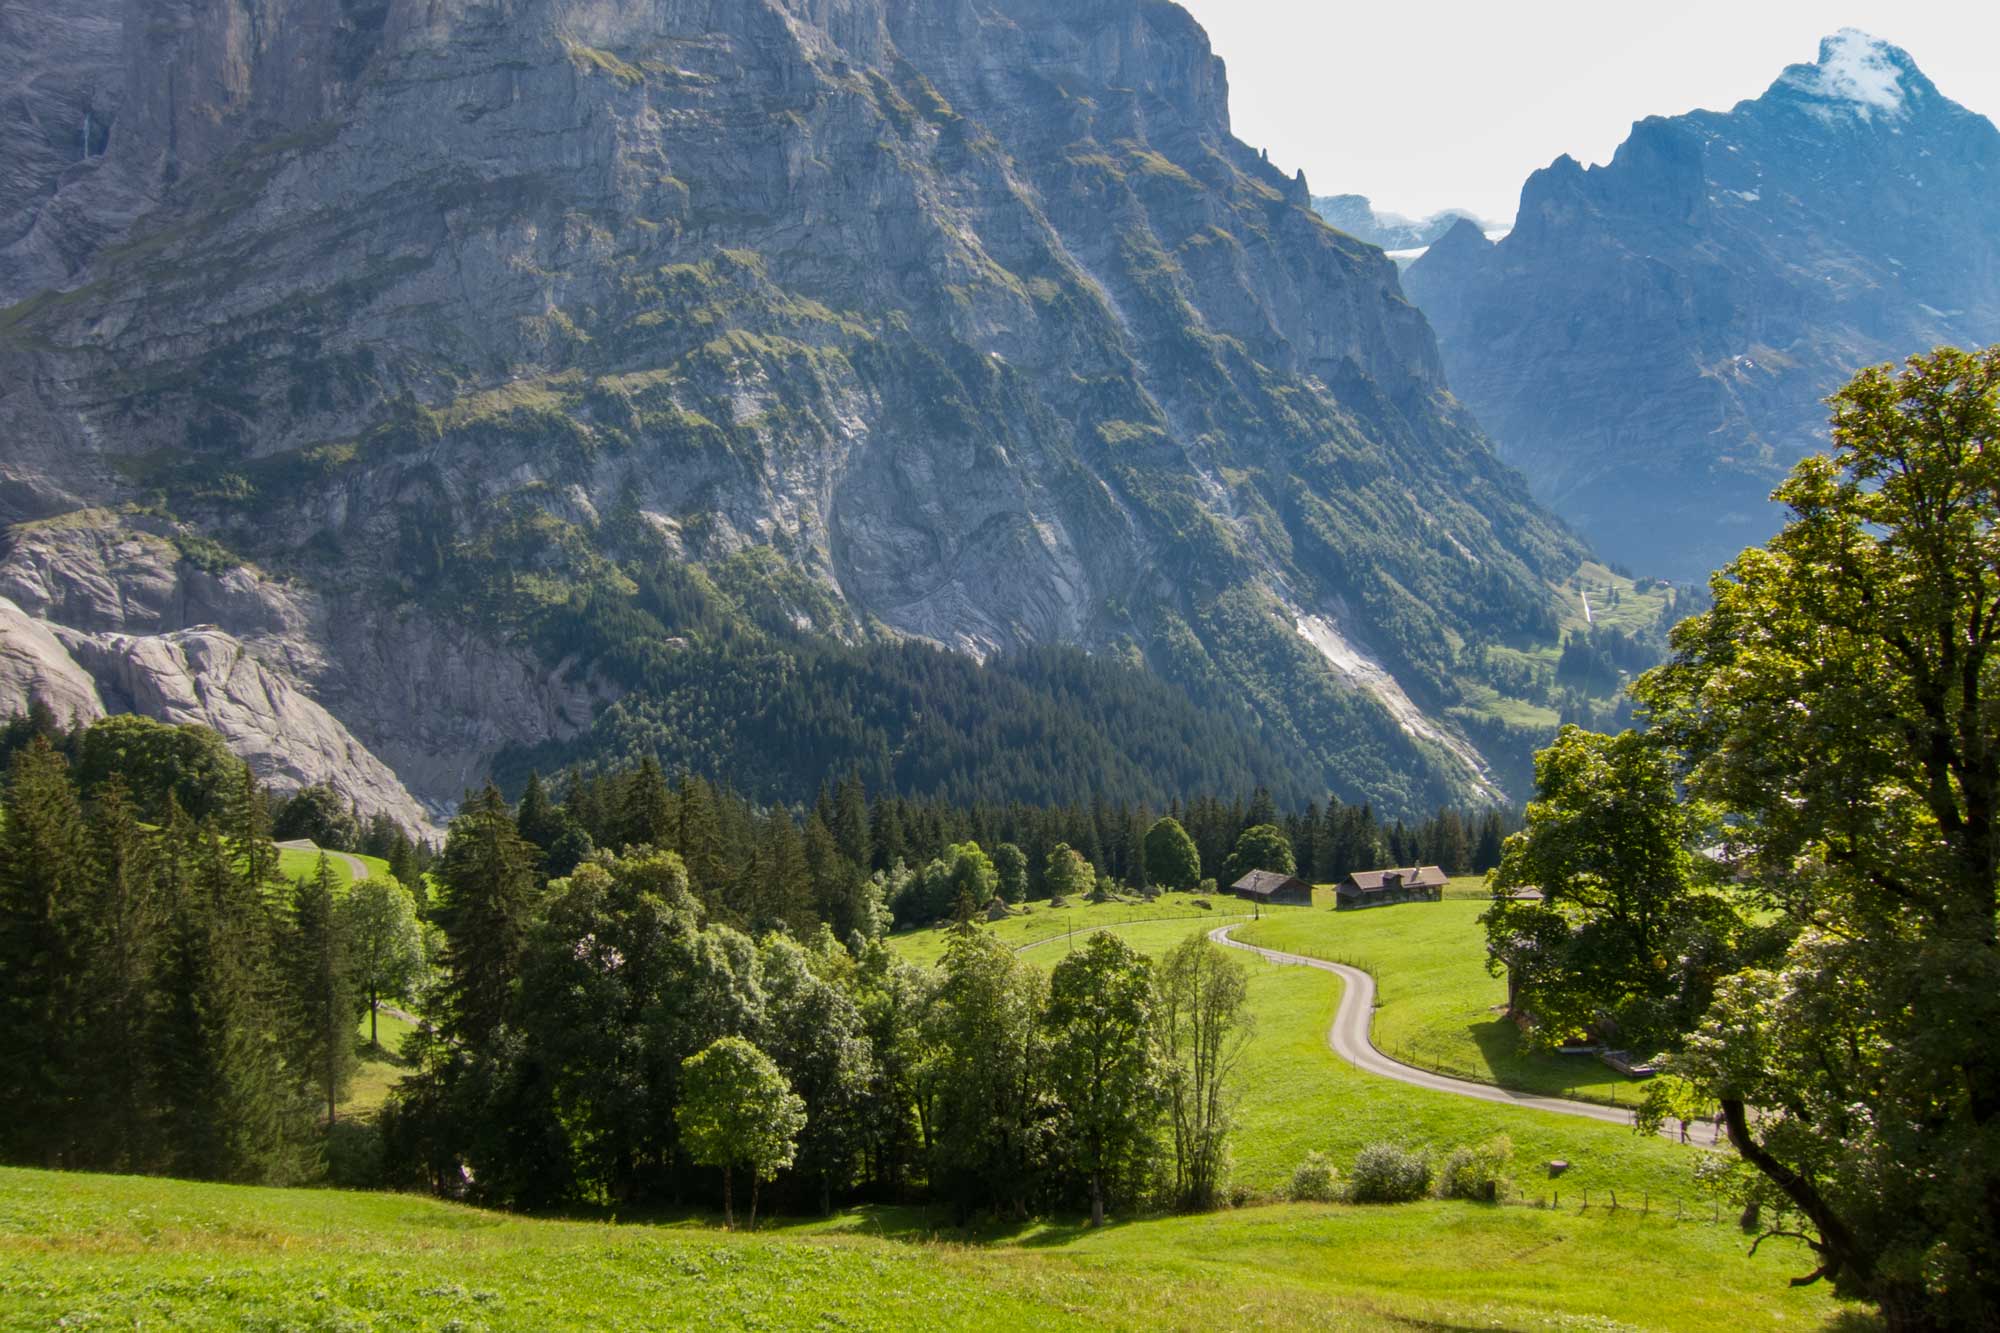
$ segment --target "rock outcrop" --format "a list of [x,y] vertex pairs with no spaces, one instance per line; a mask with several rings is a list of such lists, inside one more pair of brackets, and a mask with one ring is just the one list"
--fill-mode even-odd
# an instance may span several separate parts
[[102,717],[107,713],[93,677],[75,662],[48,623],[29,616],[10,600],[0,596],[0,713],[25,713],[31,704],[40,703],[62,724],[87,723]]
[[1901,50],[1849,30],[1823,42],[1817,63],[1790,67],[1763,96],[1732,109],[1641,121],[1609,165],[1587,169],[1564,157],[1526,182],[1515,229],[1495,246],[1461,225],[1407,271],[1407,288],[1435,324],[1453,387],[1536,491],[1608,555],[1640,572],[1695,580],[1775,530],[1783,516],[1765,497],[1797,459],[1827,445],[1825,398],[1859,368],[1952,344],[1975,347],[2000,339],[2000,129],[1944,97]]
[[[464,0],[128,0],[167,19],[123,27],[121,98],[102,163],[65,170],[23,206],[48,236],[14,271],[38,290],[0,315],[0,518],[19,521],[131,501],[283,578],[278,599],[236,606],[228,574],[155,588],[144,575],[0,585],[33,613],[95,633],[119,598],[146,609],[186,597],[324,705],[431,802],[449,802],[504,747],[571,738],[587,752],[602,704],[623,690],[694,689],[672,669],[637,665],[625,637],[674,621],[660,581],[692,580],[704,602],[770,633],[866,642],[916,636],[981,656],[1064,642],[1144,665],[1207,706],[1243,711],[1329,788],[1407,810],[1491,793],[1483,759],[1449,720],[1472,644],[1554,631],[1550,583],[1574,569],[1581,547],[1534,505],[1447,392],[1433,336],[1382,254],[1321,224],[1305,190],[1229,134],[1225,70],[1188,14],[1160,0],[521,0],[503,7]],[[664,722],[644,734],[669,765],[719,762]],[[1370,650],[1362,669],[1324,657],[1304,618]],[[923,709],[910,704],[887,751],[921,732]],[[98,208],[85,187],[116,172],[121,194]],[[173,633],[187,618],[163,615],[117,632]]]

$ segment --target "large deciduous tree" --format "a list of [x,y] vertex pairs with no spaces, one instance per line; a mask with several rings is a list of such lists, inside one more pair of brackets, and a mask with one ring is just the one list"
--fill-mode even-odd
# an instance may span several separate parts
[[1145,835],[1143,854],[1146,873],[1150,883],[1162,889],[1175,890],[1191,890],[1199,884],[1201,877],[1200,858],[1194,841],[1177,819],[1167,816],[1156,821]]
[[733,1228],[732,1174],[737,1165],[749,1168],[752,1179],[751,1229],[755,1230],[758,1181],[792,1164],[797,1136],[806,1124],[805,1103],[791,1088],[772,1059],[743,1038],[725,1037],[684,1061],[681,1070],[681,1102],[675,1111],[682,1144],[696,1163],[723,1168],[726,1224]]
[[380,876],[373,876],[351,887],[341,907],[356,987],[368,1004],[371,1047],[379,1047],[377,1016],[383,999],[407,999],[424,966],[423,936],[413,895],[399,882]]
[[1535,759],[1538,798],[1529,804],[1525,832],[1507,841],[1494,883],[1494,900],[1484,916],[1491,964],[1509,970],[1511,1002],[1534,1018],[1533,1033],[1549,1044],[1595,1029],[1650,1049],[1670,1043],[1700,1016],[1712,995],[1711,964],[1728,953],[1742,925],[1734,903],[1702,886],[1715,875],[1696,850],[1708,823],[1702,809],[1679,799],[1669,753],[1652,737],[1633,731],[1609,738],[1570,726]]
[[1155,1039],[1156,1008],[1150,962],[1112,932],[1098,932],[1083,949],[1066,957],[1051,973],[1048,1003],[1042,1021],[1048,1036],[1050,1088],[1066,1110],[1078,1163],[1089,1178],[1092,1225],[1104,1223],[1107,1180],[1115,1180],[1150,1150],[1161,1107],[1160,1055]]
[[1296,872],[1295,854],[1290,839],[1275,824],[1263,823],[1247,828],[1239,837],[1226,871],[1227,878],[1233,882],[1252,871],[1261,870],[1290,875]]
[[1639,684],[1661,738],[1685,754],[1688,789],[1726,809],[1754,877],[1800,929],[1782,960],[1731,977],[1677,1066],[1722,1106],[1731,1141],[1779,1206],[1777,1228],[1802,1232],[1839,1290],[1878,1302],[1896,1330],[2000,1325],[2000,898],[2000,516],[2000,347],[1974,355],[1949,349],[1861,374],[1834,398],[1834,455],[1804,460],[1777,494],[1794,516],[1766,548],[1748,550],[1714,580],[1715,607],[1674,632],[1675,659]]
[[1247,974],[1242,964],[1201,934],[1193,934],[1169,952],[1160,965],[1157,1029],[1166,1065],[1166,1085],[1174,1138],[1177,1197],[1184,1208],[1212,1207],[1221,1186],[1230,1121],[1229,1080],[1254,1027],[1246,1010]]

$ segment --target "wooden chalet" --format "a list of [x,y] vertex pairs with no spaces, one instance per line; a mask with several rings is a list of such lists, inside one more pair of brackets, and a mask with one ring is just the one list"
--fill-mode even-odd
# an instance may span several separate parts
[[1336,909],[1361,908],[1412,902],[1440,902],[1447,877],[1438,866],[1414,867],[1355,872],[1335,886]]
[[1268,871],[1258,870],[1247,874],[1231,886],[1230,893],[1242,899],[1269,904],[1311,906],[1311,886],[1299,878]]

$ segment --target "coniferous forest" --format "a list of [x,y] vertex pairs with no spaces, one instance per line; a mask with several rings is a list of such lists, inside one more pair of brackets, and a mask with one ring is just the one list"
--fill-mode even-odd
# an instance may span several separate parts
[[[1057,808],[871,798],[859,777],[841,781],[802,809],[760,807],[691,775],[670,782],[652,761],[614,775],[531,778],[515,803],[491,787],[470,796],[437,850],[382,820],[361,821],[316,787],[275,802],[212,733],[123,716],[66,732],[39,710],[0,729],[6,769],[0,920],[8,1083],[0,1148],[9,1162],[244,1181],[402,1184],[530,1208],[600,1201],[656,1205],[736,1191],[799,1211],[859,1198],[933,1198],[967,1210],[1212,1202],[1227,1128],[1211,1081],[1242,1005],[1240,967],[1198,940],[1155,964],[1106,934],[1044,976],[984,933],[960,928],[934,970],[897,960],[882,942],[888,931],[1033,899],[1129,896],[1203,888],[1258,867],[1336,879],[1352,869],[1429,860],[1461,873],[1498,864],[1504,821],[1447,809],[1414,828],[1336,802],[1283,811],[1269,795]],[[335,1112],[354,1069],[356,1021],[385,997],[424,1015],[404,1054],[412,1069],[376,1124],[340,1125]],[[779,1088],[712,1108],[709,1138],[688,1127],[690,1062],[723,1040],[745,1043]],[[383,857],[391,873],[355,883],[324,855],[309,875],[281,875],[273,830]],[[797,1099],[801,1117],[772,1153],[739,1161],[701,1145],[758,1142],[747,1115]],[[1115,1096],[1093,1074],[1123,1067]]]

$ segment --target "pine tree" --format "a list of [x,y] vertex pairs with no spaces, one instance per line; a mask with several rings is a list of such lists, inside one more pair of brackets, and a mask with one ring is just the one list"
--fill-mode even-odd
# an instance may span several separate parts
[[852,774],[840,784],[831,829],[840,852],[864,876],[869,871],[873,857],[872,838],[865,791],[861,778]]
[[96,868],[88,915],[94,927],[85,983],[89,1006],[84,1054],[87,1087],[84,1122],[85,1162],[97,1168],[123,1172],[147,1165],[150,1103],[144,1075],[150,1059],[148,1040],[149,1009],[159,954],[158,932],[164,923],[156,852],[129,805],[123,780],[115,776],[100,788],[90,820],[90,841],[96,853]]
[[339,881],[328,857],[320,855],[313,876],[300,878],[293,887],[292,909],[283,951],[283,979],[287,992],[287,1055],[295,1075],[325,1103],[327,1124],[332,1124],[339,1100],[351,1080],[355,1065],[355,1021],[358,1014],[346,922],[334,895]]
[[627,847],[649,845],[661,850],[671,850],[677,846],[677,833],[668,786],[657,762],[649,755],[626,779],[619,800],[620,822],[620,843]]
[[446,847],[434,876],[440,887],[437,917],[447,937],[444,960],[448,975],[445,1020],[449,1035],[476,1050],[486,1046],[504,1020],[534,901],[533,848],[520,837],[502,795],[490,783],[451,823]]
[[267,795],[246,764],[242,765],[227,808],[232,835],[235,839],[247,882],[260,889],[276,880],[279,861],[278,850],[272,841],[273,826]]
[[84,823],[66,761],[39,735],[13,757],[5,806],[5,828],[0,834],[0,1068],[6,1071],[0,1082],[0,1150],[10,1160],[63,1165],[73,1124],[86,996],[85,971],[92,869]]
[[562,830],[561,823],[556,817],[539,773],[531,771],[516,813],[516,824],[521,836],[546,854]]

